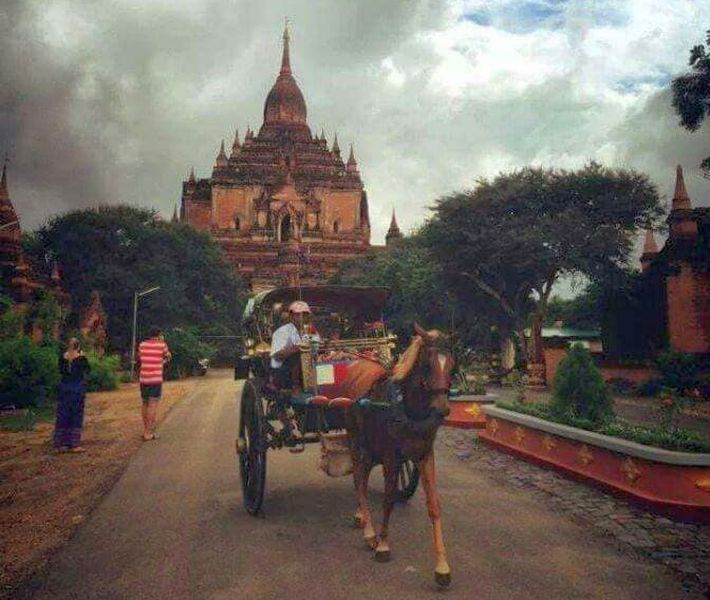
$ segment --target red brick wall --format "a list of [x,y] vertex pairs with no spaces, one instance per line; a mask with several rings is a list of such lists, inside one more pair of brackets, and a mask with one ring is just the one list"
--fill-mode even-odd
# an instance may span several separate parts
[[710,352],[710,342],[708,330],[710,326],[710,297],[708,273],[694,270],[687,264],[680,264],[678,274],[669,275],[666,282],[668,307],[668,334],[670,347],[674,350],[684,352]]
[[186,215],[186,219],[188,223],[197,229],[207,231],[209,231],[211,226],[211,206],[205,203],[191,202],[188,201]]

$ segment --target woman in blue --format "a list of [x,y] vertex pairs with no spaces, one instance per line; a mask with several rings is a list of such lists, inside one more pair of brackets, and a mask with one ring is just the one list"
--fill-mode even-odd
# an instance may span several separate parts
[[54,436],[54,445],[56,449],[77,452],[85,451],[80,445],[84,414],[85,394],[86,390],[85,377],[89,370],[88,360],[81,349],[79,340],[75,338],[70,338],[67,351],[60,358],[59,365],[61,377],[59,389]]

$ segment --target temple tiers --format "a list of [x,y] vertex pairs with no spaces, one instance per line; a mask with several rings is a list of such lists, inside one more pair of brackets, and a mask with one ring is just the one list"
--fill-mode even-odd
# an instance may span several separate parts
[[280,285],[309,285],[323,283],[335,272],[343,261],[363,253],[370,247],[370,228],[367,198],[352,147],[346,165],[341,156],[336,134],[332,148],[328,147],[324,133],[313,136],[307,121],[307,110],[305,100],[291,70],[289,33],[286,27],[283,36],[283,50],[280,72],[265,101],[262,125],[257,135],[248,127],[241,142],[237,130],[228,158],[222,141],[211,177],[196,179],[193,171],[183,184],[180,220],[210,233],[254,291]]

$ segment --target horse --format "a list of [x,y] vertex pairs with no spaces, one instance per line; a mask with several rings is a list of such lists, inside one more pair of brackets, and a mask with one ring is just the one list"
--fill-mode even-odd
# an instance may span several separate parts
[[[444,335],[436,330],[427,331],[414,321],[415,336],[390,373],[373,360],[358,360],[349,367],[342,385],[343,395],[356,399],[367,397],[373,402],[391,401],[388,410],[354,407],[346,416],[346,427],[352,455],[354,482],[357,494],[358,505],[354,518],[355,523],[362,528],[366,544],[374,551],[376,560],[384,562],[390,559],[388,526],[396,495],[397,455],[416,463],[419,470],[429,516],[432,523],[435,560],[435,582],[443,589],[451,584],[451,573],[443,540],[440,503],[436,491],[435,468],[433,445],[438,428],[449,411],[448,398],[454,364],[451,352],[446,348]],[[385,483],[382,524],[378,534],[375,533],[367,499],[369,475],[373,466],[382,463]]]

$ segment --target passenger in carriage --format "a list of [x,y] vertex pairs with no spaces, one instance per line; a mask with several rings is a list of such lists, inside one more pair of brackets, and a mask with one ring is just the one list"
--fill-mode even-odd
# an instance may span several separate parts
[[271,343],[271,359],[270,364],[274,382],[280,389],[293,389],[295,382],[292,373],[299,365],[299,344],[303,341],[300,333],[303,329],[304,319],[311,311],[307,303],[302,301],[294,301],[289,307],[288,313],[282,313],[282,325],[273,332]]

